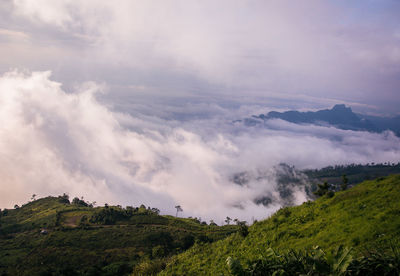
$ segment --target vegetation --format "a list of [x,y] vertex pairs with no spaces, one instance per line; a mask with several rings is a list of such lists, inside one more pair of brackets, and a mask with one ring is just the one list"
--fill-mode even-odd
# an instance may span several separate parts
[[306,202],[300,206],[283,208],[266,220],[255,223],[248,228],[248,235],[242,235],[238,232],[224,239],[211,244],[193,246],[187,251],[172,258],[162,275],[316,275],[399,275],[400,269],[400,215],[400,174],[365,182],[347,190],[335,192],[330,198],[327,193],[313,202]]
[[70,203],[68,195],[64,195],[57,197],[49,197],[38,199],[32,197],[32,201],[18,208],[9,210],[5,209],[0,212],[0,275],[128,275],[132,273],[148,275],[149,271],[155,273],[163,269],[170,256],[188,249],[196,243],[213,242],[221,239],[237,231],[238,226],[234,225],[226,226],[210,226],[202,224],[197,219],[181,218],[170,216],[159,216],[159,209],[142,206],[138,207],[107,206],[94,208],[92,203],[85,202],[83,199],[75,198]]
[[302,171],[308,178],[310,182],[314,184],[315,190],[317,185],[326,182],[332,185],[332,189],[337,190],[342,190],[360,183],[366,180],[372,180],[380,177],[384,177],[393,174],[400,174],[400,163],[394,164],[396,163],[384,162],[386,163],[374,164],[376,163],[360,164],[338,165],[334,166],[330,166],[320,169],[314,169],[306,170]]
[[[336,168],[335,175],[340,179],[339,190],[327,182],[319,185],[315,193],[319,198],[296,207],[283,207],[265,221],[256,222],[251,227],[242,221],[226,217],[226,226],[217,226],[212,219],[208,225],[196,218],[179,218],[175,216],[161,216],[158,209],[144,206],[135,207],[109,206],[98,207],[77,197],[70,201],[67,195],[37,199],[35,194],[29,203],[10,209],[0,210],[0,275],[157,275],[264,275],[399,275],[400,271],[400,175],[383,177],[348,188],[346,184],[351,182],[352,174],[342,168]],[[183,208],[177,205],[177,214]]]
[[248,261],[246,268],[243,268],[239,260],[228,257],[226,261],[229,273],[233,275],[358,275],[362,276],[369,275],[399,275],[400,271],[400,255],[398,251],[394,249],[390,252],[383,254],[379,251],[367,251],[365,255],[358,258],[354,259],[352,253],[352,249],[350,249],[339,246],[336,250],[328,254],[319,247],[314,247],[313,249],[300,251],[290,250],[281,254],[270,248],[261,256],[255,260]]

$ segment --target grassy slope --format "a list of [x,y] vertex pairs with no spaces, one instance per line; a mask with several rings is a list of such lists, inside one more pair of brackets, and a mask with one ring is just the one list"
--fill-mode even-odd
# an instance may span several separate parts
[[244,266],[246,261],[256,259],[269,247],[282,250],[293,249],[305,249],[318,245],[327,250],[332,250],[340,244],[354,248],[361,253],[362,248],[393,242],[399,246],[400,228],[400,174],[371,181],[367,181],[347,191],[337,192],[333,198],[322,197],[314,202],[307,202],[300,206],[282,209],[266,220],[258,222],[249,228],[250,233],[245,239],[237,233],[215,243],[207,245],[196,245],[187,251],[175,257],[162,273],[164,275],[228,275],[226,260],[228,256],[239,259]]
[[[161,216],[140,211],[127,220],[119,221],[114,225],[102,225],[87,223],[85,227],[79,227],[79,223],[84,214],[88,217],[103,207],[92,208],[60,203],[57,198],[47,197],[29,203],[18,209],[8,210],[8,215],[0,217],[0,274],[5,271],[10,275],[35,275],[48,272],[60,274],[60,269],[64,269],[64,274],[73,274],[70,269],[89,275],[99,275],[100,273],[113,275],[118,270],[122,264],[130,268],[147,258],[151,257],[152,248],[160,245],[168,248],[166,255],[181,252],[186,237],[191,236],[196,239],[206,236],[210,239],[217,240],[225,237],[231,233],[236,231],[237,227],[227,226],[222,227],[214,226],[203,226],[191,219],[176,218],[169,216]],[[60,223],[56,225],[56,214],[61,211]],[[49,229],[47,235],[40,235],[41,228]]]

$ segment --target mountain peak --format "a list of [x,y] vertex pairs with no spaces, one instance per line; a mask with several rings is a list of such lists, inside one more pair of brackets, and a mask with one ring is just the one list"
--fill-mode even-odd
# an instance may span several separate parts
[[379,117],[354,113],[351,108],[343,104],[336,104],[330,109],[326,109],[315,111],[311,111],[303,112],[292,110],[284,112],[271,111],[267,114],[263,114],[247,119],[243,120],[247,126],[253,126],[271,119],[279,119],[298,124],[311,124],[325,126],[329,125],[340,129],[360,131],[381,132],[388,130],[393,131],[396,135],[400,137],[400,116],[391,118],[392,117]]
[[352,112],[352,111],[351,107],[346,107],[346,105],[344,104],[336,104],[336,106],[335,104],[331,110],[333,111],[337,111],[344,112],[342,111],[349,112],[349,111]]
[[360,118],[357,114],[353,113],[352,109],[344,104],[336,104],[330,109],[326,109],[313,112],[311,111],[307,112],[291,111],[287,111],[282,113],[278,112],[270,112],[265,116],[259,116],[257,117],[264,120],[273,119],[280,119],[299,124],[331,125],[337,128],[349,130],[359,130],[376,131],[376,128],[367,120]]

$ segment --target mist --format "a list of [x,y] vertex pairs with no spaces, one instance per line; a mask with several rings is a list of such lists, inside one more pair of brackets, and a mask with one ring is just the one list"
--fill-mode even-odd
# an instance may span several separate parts
[[[174,214],[174,206],[180,204],[184,211],[182,215],[200,217],[204,220],[213,219],[220,224],[226,216],[247,220],[264,218],[283,205],[279,199],[267,207],[255,204],[253,200],[263,194],[272,194],[278,197],[276,178],[276,165],[283,162],[295,166],[299,169],[321,167],[334,164],[381,162],[398,162],[400,154],[400,139],[389,131],[381,134],[341,130],[332,127],[296,125],[279,120],[270,120],[266,126],[249,127],[236,120],[272,107],[248,103],[236,104],[217,99],[212,103],[189,97],[178,101],[174,98],[160,102],[132,98],[124,103],[121,99],[115,101],[105,100],[112,91],[103,85],[90,82],[77,85],[73,91],[65,91],[61,83],[54,80],[49,72],[27,72],[11,71],[0,77],[0,208],[7,208],[27,202],[32,194],[43,196],[66,193],[102,204],[144,205],[159,208],[165,214]],[[243,171],[254,175],[263,172],[263,178],[250,177],[246,185],[238,185],[232,182],[232,176]],[[303,189],[294,190],[297,205],[308,199]]]

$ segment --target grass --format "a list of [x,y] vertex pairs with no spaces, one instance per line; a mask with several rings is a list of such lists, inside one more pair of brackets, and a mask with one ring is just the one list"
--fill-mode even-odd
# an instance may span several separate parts
[[[390,245],[399,248],[400,224],[400,174],[361,183],[346,191],[335,193],[332,197],[324,196],[312,202],[306,202],[300,206],[283,208],[267,219],[256,223],[249,227],[247,236],[235,225],[217,226],[203,225],[195,219],[158,215],[156,211],[144,208],[122,208],[118,206],[100,207],[92,207],[63,203],[56,197],[47,197],[30,202],[17,209],[2,211],[0,218],[0,275],[153,275],[161,271],[160,275],[251,275],[257,266],[263,269],[278,267],[283,271],[290,265],[307,269],[314,267],[315,253],[320,256],[318,260],[327,270],[337,266],[331,257],[339,245],[352,249],[352,254],[357,262],[347,262],[346,266],[365,274],[374,266],[381,266],[382,262],[387,262],[388,266],[399,260],[400,256],[388,254]],[[48,231],[47,235],[40,234],[41,228]],[[324,250],[323,254],[315,246]]]
[[[95,214],[100,213],[106,207],[99,207],[93,208],[71,204],[61,203],[58,197],[47,197],[30,202],[17,209],[8,210],[0,216],[0,275],[129,275],[136,266],[143,266],[142,263],[158,260],[165,262],[171,255],[181,252],[189,247],[197,240],[219,240],[238,230],[236,226],[204,226],[192,219],[177,218],[170,216],[161,216],[151,211],[139,208],[127,217],[118,217],[112,224],[96,223],[90,222],[90,218]],[[113,210],[118,214],[126,212],[126,209],[110,205],[107,210]],[[47,229],[48,235],[40,234],[41,229]],[[159,255],[154,257],[154,251]]]
[[331,199],[325,196],[313,202],[308,202],[296,207],[288,207],[280,210],[266,220],[256,223],[249,228],[249,236],[243,237],[236,233],[224,239],[208,245],[196,245],[187,251],[173,258],[161,275],[230,275],[226,263],[227,256],[239,260],[244,267],[250,262],[259,258],[270,248],[282,251],[293,250],[310,250],[317,245],[327,251],[333,251],[340,245],[354,248],[354,255],[362,255],[364,248],[384,248],[392,244],[399,247],[400,226],[400,174],[388,177],[364,182],[349,190],[336,193]]

